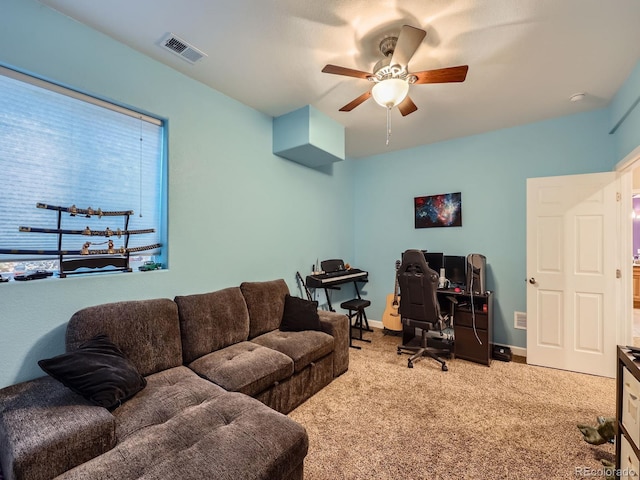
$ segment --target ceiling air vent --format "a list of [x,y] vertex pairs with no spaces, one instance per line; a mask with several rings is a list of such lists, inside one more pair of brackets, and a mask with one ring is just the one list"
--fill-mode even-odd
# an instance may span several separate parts
[[191,63],[195,63],[208,55],[206,54],[175,35],[169,32],[161,41],[159,45]]

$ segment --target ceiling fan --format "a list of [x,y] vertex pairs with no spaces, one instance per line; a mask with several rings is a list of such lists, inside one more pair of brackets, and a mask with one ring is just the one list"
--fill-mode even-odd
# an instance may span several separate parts
[[468,69],[468,65],[423,71],[412,73],[408,71],[408,63],[426,35],[426,31],[407,25],[403,25],[398,37],[387,37],[381,41],[379,48],[384,57],[374,66],[372,75],[366,72],[329,64],[323,68],[321,72],[364,79],[374,83],[373,87],[341,108],[340,111],[349,112],[373,96],[375,101],[389,111],[397,105],[403,117],[419,109],[408,95],[409,85],[418,84],[461,82],[465,80]]

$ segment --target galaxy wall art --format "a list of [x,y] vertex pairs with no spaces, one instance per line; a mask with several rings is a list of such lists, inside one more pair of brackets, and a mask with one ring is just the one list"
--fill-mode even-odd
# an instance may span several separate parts
[[415,221],[415,228],[450,227],[458,227],[462,226],[461,192],[451,193],[417,197],[414,198]]

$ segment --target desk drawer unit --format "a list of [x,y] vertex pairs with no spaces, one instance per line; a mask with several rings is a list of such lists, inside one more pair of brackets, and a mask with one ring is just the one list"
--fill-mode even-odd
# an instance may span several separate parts
[[624,435],[621,439],[621,443],[620,447],[621,451],[620,466],[620,479],[632,479],[636,480],[640,479],[639,473],[640,471],[640,463],[635,453]]
[[635,445],[640,445],[640,383],[625,366],[623,372],[622,399],[622,423],[629,435]]
[[616,454],[616,468],[621,479],[640,479],[640,377],[640,359],[630,352],[627,347],[618,345],[617,350],[616,397],[616,434],[615,438]]
[[487,313],[477,310],[474,312],[463,310],[459,310],[455,312],[454,321],[454,351],[456,358],[468,360],[487,365],[490,365],[491,357],[491,347],[490,321]]
[[454,325],[458,326],[474,328],[474,316],[475,318],[475,327],[480,330],[487,331],[488,329],[488,314],[477,310],[473,312],[465,310],[459,310],[455,312],[454,321]]

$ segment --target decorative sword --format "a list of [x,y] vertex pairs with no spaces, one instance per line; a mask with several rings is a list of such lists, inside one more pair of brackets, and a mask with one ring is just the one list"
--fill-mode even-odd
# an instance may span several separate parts
[[67,207],[50,205],[42,203],[37,203],[35,207],[39,208],[53,210],[70,213],[71,216],[79,215],[84,215],[88,218],[95,215],[100,218],[103,216],[120,216],[133,215],[133,210],[123,211],[103,211],[99,208],[96,210],[90,207],[86,209],[78,208],[74,205]]
[[54,234],[72,234],[77,235],[98,236],[107,237],[116,236],[119,238],[123,235],[141,234],[154,233],[155,229],[124,230],[118,229],[114,231],[107,227],[105,230],[92,230],[87,226],[84,230],[64,229],[56,229],[19,226],[19,232],[49,233]]
[[23,255],[95,255],[118,254],[124,254],[134,252],[149,250],[161,247],[161,243],[152,244],[144,246],[124,248],[125,247],[89,250],[88,245],[80,250],[49,250],[27,249],[0,249],[0,254]]

